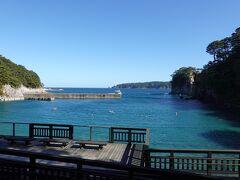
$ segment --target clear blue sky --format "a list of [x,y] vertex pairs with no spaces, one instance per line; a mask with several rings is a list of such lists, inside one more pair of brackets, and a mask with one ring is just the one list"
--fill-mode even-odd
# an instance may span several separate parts
[[190,66],[201,67],[212,59],[205,51],[206,47],[211,41],[223,38],[231,34],[240,24],[240,0],[234,0],[111,0],[38,0],[1,0],[0,5],[0,54],[38,73],[46,86],[71,87],[108,87],[118,83],[160,80],[165,81],[169,80],[173,71],[183,66]]

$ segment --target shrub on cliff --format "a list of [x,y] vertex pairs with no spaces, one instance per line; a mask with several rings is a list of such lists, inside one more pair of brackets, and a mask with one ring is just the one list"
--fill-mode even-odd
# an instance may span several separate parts
[[2,86],[8,84],[16,88],[22,85],[23,85],[30,88],[36,88],[41,87],[41,82],[39,77],[35,72],[27,70],[24,66],[18,65],[17,65],[8,59],[0,55],[0,96],[2,93]]

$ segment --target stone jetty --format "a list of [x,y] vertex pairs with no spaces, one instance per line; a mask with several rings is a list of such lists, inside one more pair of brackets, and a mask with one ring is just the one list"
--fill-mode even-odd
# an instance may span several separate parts
[[43,100],[50,101],[56,99],[116,99],[121,98],[121,94],[117,93],[58,93],[54,94],[48,93],[36,93],[32,94],[24,94],[24,99],[27,100]]
[[61,93],[57,94],[54,94],[55,99],[112,99],[121,98],[121,95],[117,93],[67,93],[61,94],[63,93],[59,94]]
[[24,94],[24,100],[37,100],[46,101],[50,101],[55,99],[54,95],[49,93],[33,93],[31,94]]

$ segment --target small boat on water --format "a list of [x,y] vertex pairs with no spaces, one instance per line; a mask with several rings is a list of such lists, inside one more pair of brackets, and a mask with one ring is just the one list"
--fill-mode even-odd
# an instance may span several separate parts
[[115,90],[115,93],[121,95],[122,95],[122,92],[119,90]]
[[53,89],[51,88],[44,88],[45,91],[53,91]]
[[46,88],[43,90],[48,91],[64,91],[64,89],[60,88],[61,89],[53,88]]

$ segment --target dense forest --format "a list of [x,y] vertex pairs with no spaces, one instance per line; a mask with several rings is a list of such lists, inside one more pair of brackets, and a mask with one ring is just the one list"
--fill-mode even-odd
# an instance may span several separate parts
[[27,87],[34,88],[40,87],[41,86],[41,82],[39,77],[35,72],[27,70],[24,66],[18,65],[17,65],[10,60],[0,55],[0,94],[2,94],[2,86],[8,84],[15,88],[20,86],[23,85]]
[[197,68],[190,67],[191,71],[189,75],[189,68],[181,68],[175,72],[172,76],[172,92],[175,94],[181,93],[177,89],[191,86],[189,79],[193,78],[192,87],[188,89],[192,95],[200,99],[226,105],[230,107],[240,107],[240,28],[237,28],[234,33],[230,36],[223,39],[214,41],[209,44],[206,49],[206,52],[213,56],[213,60],[209,62],[200,70],[195,69]]
[[126,83],[117,85],[112,88],[170,88],[171,86],[170,87],[170,82],[162,82],[158,81],[154,81],[152,82],[147,82],[131,83]]

